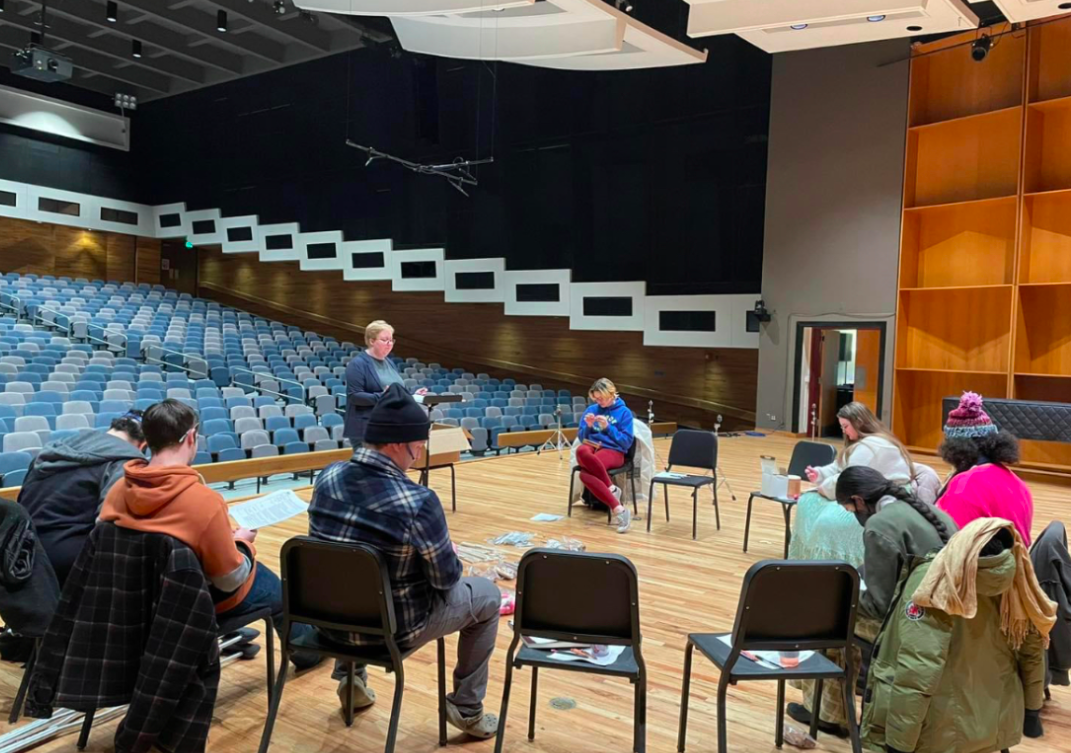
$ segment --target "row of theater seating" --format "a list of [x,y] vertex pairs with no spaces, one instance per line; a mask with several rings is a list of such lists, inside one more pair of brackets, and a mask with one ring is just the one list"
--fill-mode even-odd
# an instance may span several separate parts
[[[11,487],[43,444],[87,431],[102,430],[131,407],[142,410],[165,397],[185,401],[200,412],[201,421],[199,464],[342,447],[346,363],[360,351],[359,347],[156,286],[10,274],[0,278],[0,340],[0,484]],[[471,430],[475,453],[497,450],[500,433],[554,427],[560,410],[563,427],[577,424],[584,399],[518,382],[407,359],[393,358],[410,388],[425,387],[434,393],[460,393],[462,402],[432,413],[433,418]]]

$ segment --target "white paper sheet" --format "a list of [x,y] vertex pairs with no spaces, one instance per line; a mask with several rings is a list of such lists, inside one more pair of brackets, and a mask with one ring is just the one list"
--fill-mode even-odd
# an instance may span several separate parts
[[[773,669],[785,669],[780,660],[780,652],[774,651],[743,651],[741,655],[763,666]],[[812,651],[801,651],[798,658],[801,665],[815,653]],[[721,642],[728,646],[732,646],[732,636],[731,634],[718,637]]]
[[544,513],[539,513],[531,518],[532,521],[541,522],[553,522],[561,520],[563,516],[554,514]]
[[689,474],[675,472],[663,471],[654,475],[654,478],[659,479],[680,479],[687,478]]
[[[584,662],[601,666],[608,666],[614,664],[624,651],[626,646],[614,645],[616,646],[605,646],[605,653],[595,657],[590,656],[590,653],[583,655],[572,653],[567,650],[556,650],[552,652],[554,658],[561,661],[580,662]],[[585,649],[577,649],[582,651]]]
[[229,507],[229,513],[240,527],[254,530],[277,524],[307,511],[309,505],[301,499],[290,489],[274,492],[265,496]]

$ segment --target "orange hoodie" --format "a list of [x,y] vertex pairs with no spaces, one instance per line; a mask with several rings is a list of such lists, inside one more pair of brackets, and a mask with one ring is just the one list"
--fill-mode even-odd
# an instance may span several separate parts
[[[204,484],[198,472],[189,466],[150,467],[144,460],[134,460],[124,465],[125,474],[111,488],[102,506],[99,520],[113,522],[120,527],[144,532],[166,534],[178,539],[194,550],[210,583],[218,590],[227,593],[227,597],[215,605],[217,613],[224,612],[240,604],[252,586],[255,575],[255,549],[247,542],[235,540],[223,498]],[[244,556],[238,547],[246,547],[249,556]]]

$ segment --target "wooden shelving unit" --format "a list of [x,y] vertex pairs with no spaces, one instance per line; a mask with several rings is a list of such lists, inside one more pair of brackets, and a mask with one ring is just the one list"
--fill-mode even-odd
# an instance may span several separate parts
[[[971,60],[968,50],[956,44],[973,39],[973,33],[920,46],[912,65],[900,261],[893,429],[908,446],[932,452],[942,440],[942,399],[971,389],[986,397],[1071,402],[1071,18],[1029,27],[1026,35],[1006,35],[982,66]],[[1071,447],[1042,442],[1023,442],[1023,462],[1045,468],[1071,470]]]

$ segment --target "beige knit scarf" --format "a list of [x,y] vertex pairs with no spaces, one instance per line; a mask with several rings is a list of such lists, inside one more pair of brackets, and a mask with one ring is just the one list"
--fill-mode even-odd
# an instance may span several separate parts
[[987,543],[1002,529],[1007,529],[1014,538],[1013,556],[1016,562],[1016,570],[1012,586],[1002,595],[1000,604],[1001,628],[1013,649],[1018,650],[1032,626],[1041,635],[1044,645],[1048,646],[1049,634],[1056,620],[1057,605],[1046,597],[1038,582],[1026,548],[1019,534],[1010,521],[996,518],[984,518],[975,520],[956,533],[934,559],[926,575],[911,599],[920,606],[936,608],[950,615],[973,619],[977,612],[977,575],[980,553]]

